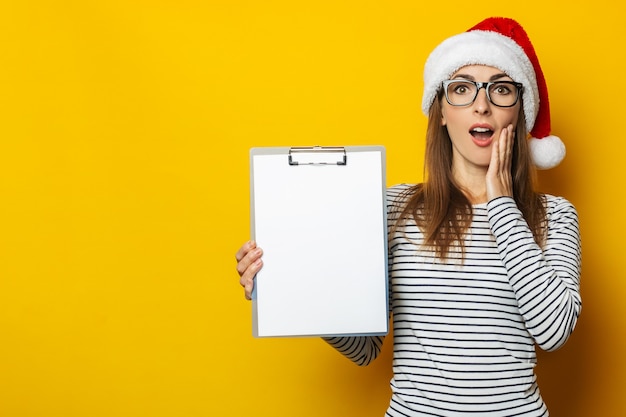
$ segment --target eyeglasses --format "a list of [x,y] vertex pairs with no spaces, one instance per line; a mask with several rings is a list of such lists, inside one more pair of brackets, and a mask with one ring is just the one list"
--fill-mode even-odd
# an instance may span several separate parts
[[512,107],[518,102],[523,86],[521,83],[510,81],[480,82],[476,82],[469,80],[454,79],[443,81],[443,87],[446,99],[449,104],[453,106],[468,106],[474,102],[481,88],[485,88],[486,94],[489,101],[496,106],[501,107]]

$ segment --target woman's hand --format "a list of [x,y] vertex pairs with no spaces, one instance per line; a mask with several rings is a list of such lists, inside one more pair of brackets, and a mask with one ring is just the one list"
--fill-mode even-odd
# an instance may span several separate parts
[[511,124],[505,128],[501,130],[499,137],[492,143],[492,151],[490,163],[486,177],[486,187],[487,197],[489,201],[495,198],[503,196],[513,196],[513,188],[511,170],[512,152],[515,133]]
[[254,287],[254,279],[256,275],[261,268],[263,263],[261,258],[262,254],[261,248],[257,247],[256,242],[252,241],[248,241],[236,252],[237,267],[237,271],[240,277],[240,285],[244,288],[246,300],[250,300],[252,291]]

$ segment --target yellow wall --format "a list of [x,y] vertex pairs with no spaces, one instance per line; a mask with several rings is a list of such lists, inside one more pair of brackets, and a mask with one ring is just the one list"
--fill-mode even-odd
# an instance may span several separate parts
[[318,339],[252,339],[249,307],[236,281],[234,252],[249,237],[248,148],[258,146],[384,144],[388,150],[388,184],[421,180],[424,119],[420,112],[422,65],[429,51],[444,38],[465,29],[490,14],[512,16],[523,22],[539,54],[551,91],[553,130],[567,143],[568,155],[561,167],[540,174],[544,190],[568,197],[579,209],[584,243],[583,312],[576,334],[560,352],[540,355],[539,372],[543,393],[555,416],[626,416],[623,394],[626,388],[625,333],[624,208],[624,40],[623,13],[615,1],[506,2],[336,1],[241,0],[47,1],[2,1],[0,20],[0,416],[38,416],[382,416],[389,398],[390,343],[386,344],[383,357],[368,368],[358,369]]

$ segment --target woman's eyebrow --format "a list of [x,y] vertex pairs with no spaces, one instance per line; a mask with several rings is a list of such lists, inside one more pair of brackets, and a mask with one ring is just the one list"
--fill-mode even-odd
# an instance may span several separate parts
[[472,76],[468,74],[464,74],[460,73],[462,74],[455,74],[453,77],[453,79],[461,78],[469,80],[475,81],[475,78]]
[[[475,77],[471,75],[467,74],[460,73],[453,76],[454,79],[461,78],[473,81],[476,81]],[[510,78],[507,74],[503,73],[493,74],[489,79],[489,81],[492,81],[497,80],[503,78]]]
[[494,74],[494,75],[490,77],[490,81],[499,80],[497,79],[506,78],[510,78],[507,74],[503,73],[499,73],[501,74]]

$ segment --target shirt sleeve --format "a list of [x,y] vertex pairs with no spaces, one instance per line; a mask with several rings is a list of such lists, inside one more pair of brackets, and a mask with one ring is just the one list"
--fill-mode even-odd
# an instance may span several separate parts
[[365,366],[371,363],[379,354],[381,350],[384,338],[384,336],[344,336],[340,337],[324,337],[323,339],[334,348],[343,355],[359,366]]
[[546,241],[542,249],[535,241],[532,233],[512,197],[500,197],[490,201],[487,206],[490,226],[496,240],[500,256],[506,268],[509,280],[514,290],[520,312],[524,319],[526,327],[538,346],[547,351],[556,350],[564,344],[574,330],[582,305],[580,294],[581,249],[578,216],[574,206],[565,199],[548,196],[547,201],[548,228]]

